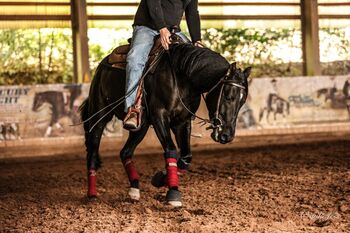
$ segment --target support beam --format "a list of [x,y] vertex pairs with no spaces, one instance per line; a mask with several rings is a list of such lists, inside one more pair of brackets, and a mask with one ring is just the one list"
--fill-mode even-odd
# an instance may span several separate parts
[[303,59],[303,69],[304,75],[312,76],[317,75],[321,75],[321,70],[319,50],[319,25],[318,20],[319,22],[318,9],[318,0],[301,0],[300,5],[301,3],[301,21],[302,37]]
[[91,80],[91,77],[89,65],[89,53],[88,49],[87,22],[88,21],[86,7],[86,0],[71,0],[71,18],[72,26],[73,48],[74,70],[74,77],[73,82],[77,83],[88,82]]

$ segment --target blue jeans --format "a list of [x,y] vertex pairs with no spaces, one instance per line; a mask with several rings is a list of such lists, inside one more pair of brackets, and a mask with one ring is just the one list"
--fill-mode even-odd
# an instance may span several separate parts
[[[132,40],[130,49],[127,55],[126,78],[126,93],[132,90],[139,81],[142,76],[143,71],[148,59],[149,54],[153,46],[154,42],[154,37],[160,34],[159,32],[148,27],[144,26],[134,26]],[[132,92],[126,99],[125,112],[127,112],[128,108],[134,104],[136,97],[137,91],[136,87]],[[189,43],[190,41],[181,31],[176,34],[181,37],[184,41]]]

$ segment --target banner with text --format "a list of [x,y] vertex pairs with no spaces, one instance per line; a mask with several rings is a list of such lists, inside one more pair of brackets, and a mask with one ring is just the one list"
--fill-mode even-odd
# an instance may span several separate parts
[[[329,76],[315,77],[267,78],[251,79],[249,85],[249,95],[246,103],[241,110],[237,125],[238,129],[245,129],[258,130],[262,128],[280,128],[323,123],[342,122],[349,122],[350,116],[350,76],[327,77]],[[0,86],[0,140],[13,140],[29,138],[62,137],[67,137],[75,135],[83,135],[82,126],[70,126],[80,122],[78,108],[89,93],[89,84],[73,84],[69,85],[59,84],[51,85],[15,86]],[[107,126],[104,132],[104,136],[122,136],[123,132],[120,121],[113,119]],[[201,105],[201,113],[206,112],[205,106]]]

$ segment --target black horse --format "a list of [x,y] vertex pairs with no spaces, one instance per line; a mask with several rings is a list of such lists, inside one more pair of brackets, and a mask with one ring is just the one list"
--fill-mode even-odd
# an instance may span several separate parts
[[347,109],[349,118],[350,120],[350,84],[349,80],[345,80],[347,81],[345,82],[342,90],[343,92],[343,96],[344,94]]
[[[230,64],[220,55],[206,48],[199,48],[189,44],[171,45],[169,52],[163,54],[157,67],[153,73],[146,76],[144,82],[145,91],[143,101],[145,109],[140,130],[136,132],[130,132],[126,143],[120,153],[120,157],[124,166],[130,182],[129,196],[133,199],[139,200],[139,177],[132,159],[135,148],[142,141],[152,124],[157,136],[164,150],[164,155],[166,162],[166,173],[164,183],[158,186],[166,185],[169,189],[166,196],[167,202],[174,206],[181,206],[181,194],[178,188],[178,172],[183,172],[189,167],[192,158],[190,145],[191,125],[191,119],[199,106],[202,93],[208,93],[205,99],[213,131],[211,135],[214,140],[223,144],[231,142],[234,138],[236,121],[239,110],[246,100],[248,89],[247,79],[250,73],[251,68],[247,68],[243,72],[234,64]],[[99,148],[101,136],[106,123],[115,115],[122,120],[126,114],[124,110],[124,103],[113,109],[108,106],[125,95],[125,71],[111,67],[106,56],[99,65],[91,84],[89,96],[81,106],[81,114],[84,125],[87,156],[88,182],[88,197],[96,197],[96,171],[100,166]],[[171,136],[171,130],[174,134],[177,144],[180,151],[178,155],[176,146]]]
[[346,95],[346,84],[345,82],[342,92],[335,87],[328,88],[324,88],[317,90],[317,98],[321,98],[324,94],[324,104],[329,103],[329,107],[335,109],[349,108],[347,106],[347,101],[348,97]]
[[69,97],[67,102],[67,108],[65,105],[64,96],[63,92],[59,91],[48,91],[35,93],[34,99],[32,107],[32,111],[37,111],[45,103],[49,103],[52,113],[50,122],[47,128],[44,136],[49,137],[52,131],[52,127],[55,126],[62,131],[64,130],[62,126],[59,122],[59,119],[67,115],[73,122],[73,124],[78,122],[78,118],[77,120],[76,114],[73,110],[73,106],[75,99],[81,95],[81,91],[82,85],[67,85],[63,88],[69,92]]
[[52,111],[51,118],[50,122],[47,128],[44,136],[48,138],[51,134],[53,125],[54,125],[63,132],[63,128],[59,122],[58,122],[60,118],[66,115],[67,115],[64,104],[64,98],[62,92],[56,91],[47,91],[43,92],[35,93],[34,100],[32,107],[32,111],[36,112],[44,103],[48,103],[49,104]]
[[290,106],[289,102],[277,95],[273,93],[270,93],[267,99],[267,101],[266,106],[260,109],[259,116],[259,121],[261,121],[263,117],[265,112],[267,113],[266,115],[266,119],[268,123],[269,121],[269,116],[271,112],[273,112],[274,120],[276,121],[277,114],[281,114],[284,118],[285,116],[285,112],[288,116],[290,112]]

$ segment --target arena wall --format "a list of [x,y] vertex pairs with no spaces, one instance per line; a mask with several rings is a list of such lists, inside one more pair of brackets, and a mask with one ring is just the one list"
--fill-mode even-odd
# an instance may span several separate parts
[[[309,133],[350,133],[350,75],[333,77],[329,76],[312,77],[268,78],[251,79],[249,85],[249,94],[246,105],[241,109],[237,125],[236,138],[269,135],[295,135]],[[58,147],[68,151],[77,146],[83,148],[83,131],[82,126],[70,126],[79,122],[78,108],[88,94],[89,84],[74,84],[70,85],[58,84],[52,85],[18,86],[0,86],[0,157],[10,157],[16,154],[11,152],[11,148],[15,147],[38,146]],[[114,141],[113,149],[120,149],[128,133],[122,129],[120,121],[113,119],[107,126],[104,133],[104,141]],[[195,120],[193,124],[193,145],[210,145],[214,143],[210,138],[210,133]],[[142,145],[143,148],[159,147],[159,143],[153,132],[149,132]],[[197,113],[201,116],[207,117],[207,111],[204,103],[202,103]],[[40,151],[38,155],[43,155],[48,152]],[[24,156],[20,149],[18,153]]]

